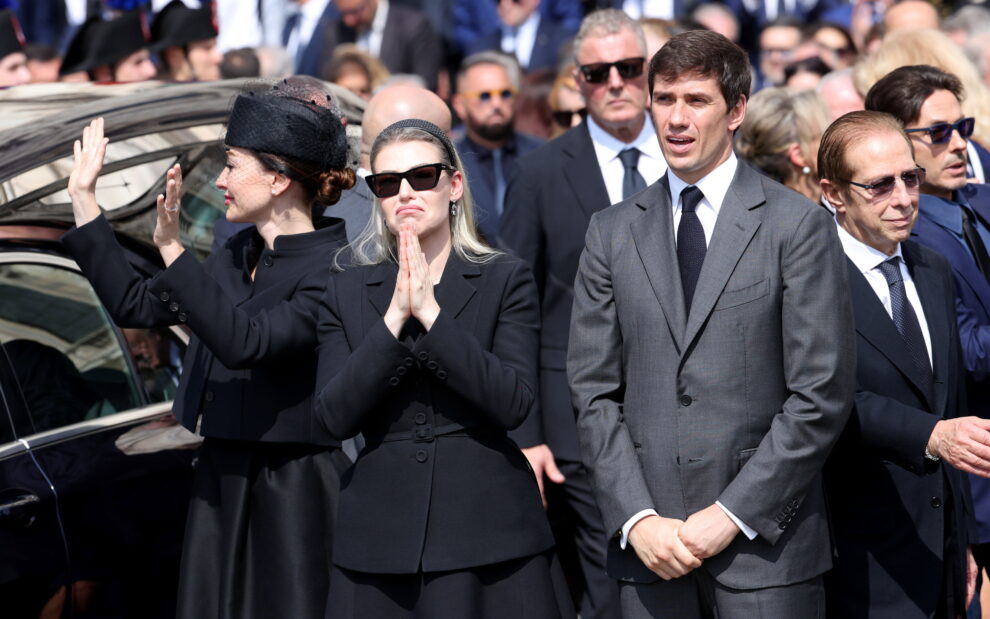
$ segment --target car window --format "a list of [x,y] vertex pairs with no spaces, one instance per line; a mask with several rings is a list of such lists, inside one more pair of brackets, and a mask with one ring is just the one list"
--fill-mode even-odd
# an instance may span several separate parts
[[10,360],[31,416],[35,431],[39,432],[137,407],[142,404],[140,388],[115,331],[89,284],[79,273],[51,264],[0,262],[0,339]]

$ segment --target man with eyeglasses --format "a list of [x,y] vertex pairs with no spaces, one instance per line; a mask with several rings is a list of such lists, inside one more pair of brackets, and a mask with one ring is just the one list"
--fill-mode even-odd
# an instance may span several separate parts
[[578,610],[583,618],[619,617],[617,585],[605,575],[606,535],[581,456],[565,368],[574,279],[591,215],[645,189],[665,172],[666,165],[646,110],[646,43],[641,27],[620,10],[608,9],[591,13],[584,19],[574,43],[575,79],[587,105],[588,114],[581,124],[520,159],[509,183],[500,230],[502,244],[532,264],[541,296],[542,319],[541,342],[541,411],[546,441],[524,449],[544,489],[543,476],[554,483],[547,493],[553,522],[572,520],[577,533],[557,539],[575,538],[585,591]]
[[520,84],[520,67],[513,57],[497,52],[487,51],[468,56],[462,62],[456,77],[456,91],[451,104],[464,126],[465,134],[455,143],[466,170],[474,205],[475,223],[484,238],[493,246],[498,244],[499,221],[503,212],[509,173],[516,160],[541,145],[542,140],[514,131],[516,95]]
[[[927,65],[900,67],[878,81],[867,94],[866,109],[889,112],[904,124],[913,145],[917,162],[927,173],[919,203],[919,215],[911,238],[945,256],[951,265],[955,286],[957,319],[965,364],[969,412],[990,419],[990,234],[990,186],[966,182],[967,139],[972,135],[975,120],[964,116],[960,104],[964,97],[963,86],[956,76]],[[981,568],[990,568],[990,482],[980,474],[970,478],[979,526],[979,535],[973,548],[976,559]]]
[[990,421],[966,416],[965,388],[950,266],[942,256],[910,239],[926,174],[915,162],[917,148],[894,116],[876,111],[851,112],[834,122],[824,134],[818,156],[822,190],[835,210],[839,236],[844,250],[856,325],[857,391],[852,416],[825,465],[825,480],[836,549],[833,568],[826,576],[826,607],[829,617],[934,617],[947,619],[964,616],[975,591],[976,566],[968,546],[976,535],[968,479],[962,471],[990,474]]

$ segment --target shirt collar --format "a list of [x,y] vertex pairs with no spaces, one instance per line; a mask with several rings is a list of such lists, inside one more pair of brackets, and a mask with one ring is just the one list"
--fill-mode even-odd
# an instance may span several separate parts
[[[736,173],[738,166],[738,161],[734,153],[730,151],[729,157],[707,175],[694,184],[703,194],[705,198],[718,215],[729,186]],[[689,184],[677,176],[673,170],[669,170],[668,179],[671,195],[671,205],[676,208],[681,193]]]
[[631,148],[638,148],[642,155],[662,161],[663,157],[651,118],[644,110],[645,122],[640,132],[631,143],[625,143],[606,132],[590,115],[587,117],[588,129],[592,140],[599,166],[604,166],[616,159],[621,151]]
[[919,211],[925,215],[928,219],[940,226],[950,230],[957,235],[963,235],[962,219],[959,203],[939,197],[930,195],[922,195],[919,199]]
[[903,259],[901,244],[898,244],[893,255],[889,256],[855,238],[836,222],[839,238],[845,254],[864,275],[875,269],[884,262],[895,256]]

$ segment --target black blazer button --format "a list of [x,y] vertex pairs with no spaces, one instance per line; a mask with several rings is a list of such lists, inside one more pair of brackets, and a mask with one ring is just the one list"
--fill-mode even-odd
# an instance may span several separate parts
[[180,312],[179,314],[178,312],[177,318],[180,322],[185,323],[187,320],[187,316],[184,312]]
[[271,267],[273,264],[273,258],[271,255],[267,255],[264,259],[264,265],[267,267]]
[[786,530],[787,526],[788,526],[788,522],[786,520],[778,524],[778,528],[781,530]]
[[433,371],[437,369],[438,368],[438,364],[434,361],[429,361],[426,365],[427,369],[431,371]]
[[395,387],[399,385],[400,384],[400,380],[397,376],[393,376],[389,378],[388,383],[390,386]]
[[400,376],[404,376],[407,372],[407,368],[404,366],[400,366],[396,367],[396,374]]
[[214,392],[210,391],[206,391],[204,395],[204,398],[206,402],[213,402],[215,398]]
[[931,500],[931,504],[932,508],[938,509],[942,506],[942,502],[940,498],[938,497],[932,497]]
[[162,302],[165,302],[169,301],[170,297],[169,293],[166,291],[164,291],[160,293],[159,297]]
[[171,302],[169,306],[169,310],[173,312],[177,312],[179,309],[179,305],[177,302],[173,301],[174,302]]
[[428,454],[423,450],[419,450],[416,454],[416,460],[421,463],[426,462],[428,458]]
[[416,424],[425,424],[427,417],[425,413],[421,412],[419,412],[414,416],[414,420]]
[[416,364],[415,363],[415,359],[412,357],[407,357],[403,359],[403,362],[406,367],[411,367]]
[[692,397],[688,395],[682,395],[679,399],[680,404],[685,407],[690,406],[693,401]]
[[418,353],[418,359],[422,361],[426,361],[429,357],[429,355],[424,351],[422,351]]
[[445,380],[447,377],[447,373],[446,371],[441,369],[436,372],[436,376],[441,380]]

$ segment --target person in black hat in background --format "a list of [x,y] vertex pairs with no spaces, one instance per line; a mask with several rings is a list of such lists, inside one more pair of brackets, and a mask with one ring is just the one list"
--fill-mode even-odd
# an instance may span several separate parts
[[151,25],[152,39],[152,49],[157,52],[161,60],[162,77],[178,82],[220,80],[220,66],[223,58],[217,47],[218,30],[213,3],[206,3],[199,9],[188,8],[179,0],[173,0],[158,13]]
[[68,186],[77,227],[61,238],[119,326],[145,328],[184,324],[192,333],[172,411],[180,423],[204,436],[197,463],[182,556],[177,614],[178,618],[249,619],[276,617],[307,619],[323,617],[329,587],[331,539],[340,474],[350,462],[331,435],[318,424],[313,412],[316,371],[316,316],[334,252],[346,243],[343,220],[313,216],[313,204],[333,204],[355,181],[355,173],[346,166],[347,142],[339,112],[324,87],[291,77],[275,85],[258,87],[235,98],[225,138],[228,160],[215,185],[225,194],[228,220],[255,224],[239,233],[201,264],[179,241],[181,174],[177,164],[167,174],[165,195],[157,198],[157,225],[153,236],[166,268],[147,281],[129,265],[97,203],[96,186],[107,146],[102,118],[93,122],[74,145],[75,165]]
[[63,81],[133,82],[153,79],[158,71],[151,60],[149,49],[151,36],[145,16],[141,11],[127,11],[108,21],[93,17],[86,21],[79,29],[68,47],[59,73]]
[[0,15],[0,87],[14,86],[31,82],[31,73],[27,66],[27,58],[24,52],[24,48],[26,43],[15,14],[10,10],[1,10]]

